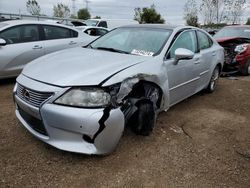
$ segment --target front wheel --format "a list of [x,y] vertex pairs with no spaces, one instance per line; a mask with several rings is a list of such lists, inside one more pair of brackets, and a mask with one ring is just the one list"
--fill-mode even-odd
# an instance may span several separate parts
[[153,129],[155,124],[156,114],[154,108],[153,103],[149,102],[140,102],[137,107],[138,107],[136,122],[132,128],[135,133],[139,135],[147,136],[151,133]]
[[250,59],[249,59],[244,66],[240,69],[240,73],[244,76],[246,76],[250,75]]
[[216,66],[216,68],[214,70],[209,83],[208,87],[206,89],[207,92],[210,93],[214,92],[217,86],[218,81],[220,74],[220,70],[218,66]]

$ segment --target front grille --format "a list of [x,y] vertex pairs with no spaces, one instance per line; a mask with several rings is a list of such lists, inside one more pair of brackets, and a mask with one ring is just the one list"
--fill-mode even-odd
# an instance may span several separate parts
[[30,115],[23,110],[19,107],[18,106],[18,110],[23,119],[28,123],[31,128],[39,133],[44,135],[47,136],[48,136],[47,132],[42,121]]
[[45,101],[53,95],[55,93],[49,92],[42,92],[36,91],[26,88],[23,86],[19,84],[17,86],[17,90],[16,92],[18,97],[22,99],[24,101],[33,106],[38,107]]

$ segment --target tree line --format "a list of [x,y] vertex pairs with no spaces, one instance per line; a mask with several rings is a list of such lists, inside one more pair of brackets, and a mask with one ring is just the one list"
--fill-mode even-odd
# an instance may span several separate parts
[[[53,5],[53,15],[54,17],[69,18],[76,18],[85,20],[91,18],[90,11],[89,13],[88,9],[84,8],[78,10],[77,15],[72,15],[70,11],[70,8],[66,5],[62,3],[57,3],[59,4]],[[32,15],[43,15],[45,14],[41,14],[41,10],[40,6],[37,1],[38,0],[28,0],[26,3],[26,7],[28,12]],[[95,18],[101,18],[100,16],[96,16]]]
[[[140,23],[165,23],[165,21],[162,17],[156,10],[155,6],[151,5],[150,7],[146,7],[142,8],[138,7],[134,9],[135,13],[134,18],[136,20]],[[76,18],[85,20],[91,18],[91,15],[87,8],[83,8],[78,10],[77,15],[74,15],[70,14],[70,8],[66,5],[62,3],[58,3],[58,4],[53,6],[53,15],[54,17],[71,18]],[[26,7],[28,12],[32,15],[42,15],[40,6],[37,0],[28,0],[26,3]],[[100,16],[96,16],[93,18],[101,18]]]
[[[201,19],[202,21],[202,25],[209,26],[221,25],[230,24],[236,24],[241,23],[244,12],[247,7],[248,3],[244,0],[202,0],[199,5],[196,0],[186,0],[186,2],[184,5],[184,13],[183,17],[187,25],[195,26],[197,27],[201,25]],[[154,4],[149,7],[136,7],[134,10],[134,19],[141,23],[165,23],[164,18],[158,13]],[[68,17],[74,18],[83,19],[85,20],[91,18],[91,14],[87,8],[83,8],[78,10],[77,15],[70,14],[70,8],[66,5],[62,3],[59,3],[53,6],[53,16],[57,17],[70,18]],[[26,3],[26,7],[28,12],[33,15],[41,15],[41,10],[40,6],[36,0],[28,0]],[[250,24],[250,18],[249,18],[246,24]],[[101,18],[99,15],[94,18]]]
[[185,19],[187,25],[195,26],[199,26],[200,20],[203,20],[203,25],[208,26],[218,25],[229,24],[238,24],[242,22],[242,17],[246,8],[247,8],[248,3],[244,0],[202,0],[200,4],[199,3],[198,5],[196,0],[187,0],[184,6],[184,21]]

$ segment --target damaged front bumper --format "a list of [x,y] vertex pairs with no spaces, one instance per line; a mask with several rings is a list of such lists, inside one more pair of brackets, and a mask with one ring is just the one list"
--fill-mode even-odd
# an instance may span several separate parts
[[233,59],[229,59],[229,60],[225,62],[223,69],[223,72],[231,73],[238,72],[245,68],[245,66],[247,62],[250,58],[248,55],[247,57],[241,54],[236,55]]
[[[38,107],[36,107],[30,104],[21,97],[18,96],[17,87],[14,88],[14,99],[17,107],[16,110],[16,116],[27,130],[39,139],[59,149],[72,152],[87,154],[109,154],[114,150],[122,135],[124,128],[125,121],[123,112],[118,108],[113,109],[101,108],[91,109],[71,107],[53,104],[52,102],[54,98],[53,96]],[[38,88],[42,88],[47,91],[56,91],[60,92],[59,88],[52,87],[42,83],[34,81],[23,76],[18,78],[18,83],[23,85],[27,88],[33,88],[34,84]]]

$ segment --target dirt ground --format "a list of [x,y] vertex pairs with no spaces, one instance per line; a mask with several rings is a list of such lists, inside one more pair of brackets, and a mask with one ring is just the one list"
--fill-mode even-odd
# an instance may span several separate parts
[[28,133],[17,120],[14,114],[14,105],[12,101],[12,91],[14,84],[14,80],[1,81],[0,86],[0,187],[158,187],[250,187],[250,76],[248,77],[238,77],[237,80],[225,78],[221,79],[216,92],[212,94],[200,93],[188,99],[173,107],[169,111],[160,114],[156,126],[152,135],[148,137],[136,136],[131,131],[126,130],[115,152],[108,156],[88,156],[60,151],[41,142]]

